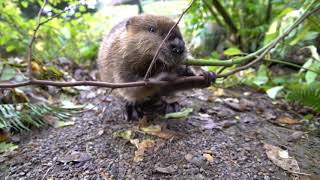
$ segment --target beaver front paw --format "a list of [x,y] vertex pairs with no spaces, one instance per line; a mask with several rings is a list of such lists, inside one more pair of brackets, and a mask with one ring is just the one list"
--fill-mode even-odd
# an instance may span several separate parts
[[202,71],[202,76],[204,76],[205,80],[205,86],[208,87],[215,83],[216,79],[216,73],[214,72],[208,72],[204,71],[203,73]]

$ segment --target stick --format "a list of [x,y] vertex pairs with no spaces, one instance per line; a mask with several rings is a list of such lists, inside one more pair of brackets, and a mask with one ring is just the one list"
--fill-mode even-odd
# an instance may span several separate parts
[[143,86],[152,86],[156,85],[158,86],[177,85],[187,83],[194,83],[192,82],[198,83],[202,81],[205,83],[207,82],[203,76],[189,76],[187,77],[182,77],[177,79],[173,81],[152,81],[154,80],[146,81],[129,82],[125,83],[111,83],[95,81],[87,81],[65,82],[61,82],[45,80],[38,80],[34,79],[23,82],[17,83],[0,83],[0,88],[12,88],[30,85],[42,85],[51,86],[62,87],[83,86],[93,86],[111,88],[111,89],[122,88],[134,87]]
[[34,30],[33,29],[33,34],[29,42],[28,47],[28,54],[27,58],[28,64],[28,76],[29,80],[32,80],[33,79],[32,74],[32,47],[34,42],[36,38],[36,35],[41,25],[40,18],[41,20],[41,15],[43,11],[46,4],[47,4],[47,0],[44,0],[43,3],[43,4],[40,10],[39,11],[37,18],[37,24]]

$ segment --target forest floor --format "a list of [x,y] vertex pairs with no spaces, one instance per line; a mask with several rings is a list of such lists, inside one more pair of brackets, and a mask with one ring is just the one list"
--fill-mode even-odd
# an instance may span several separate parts
[[[312,179],[320,179],[320,138],[303,130],[302,126],[298,120],[300,115],[285,103],[280,101],[273,101],[261,93],[245,87],[239,87],[226,90],[222,93],[214,95],[213,91],[208,89],[187,91],[180,94],[178,101],[181,106],[192,108],[193,112],[184,118],[174,119],[154,120],[149,128],[161,127],[159,131],[149,131],[140,127],[142,123],[125,121],[122,109],[123,104],[111,96],[106,95],[102,89],[88,88],[75,98],[81,104],[93,104],[93,108],[77,114],[74,125],[61,128],[49,128],[26,134],[21,135],[18,149],[14,151],[0,155],[0,179],[162,179],[295,179],[299,178]],[[125,136],[133,132],[126,140]]]

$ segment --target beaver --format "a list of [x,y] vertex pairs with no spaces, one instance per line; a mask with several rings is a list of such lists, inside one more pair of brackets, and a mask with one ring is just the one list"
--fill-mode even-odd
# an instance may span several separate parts
[[[103,81],[114,83],[120,83],[140,81],[144,79],[145,74],[158,48],[168,33],[175,23],[171,18],[163,16],[145,14],[131,17],[122,21],[113,27],[109,33],[103,39],[99,51],[97,60],[101,79]],[[178,26],[176,26],[170,34],[168,39],[162,46],[157,60],[152,69],[149,78],[155,80],[174,80],[176,77],[184,75],[195,75],[194,71],[182,65],[187,56],[186,46]],[[116,89],[115,94],[123,99],[127,102],[126,108],[129,121],[132,117],[132,114],[135,109],[135,104],[142,102],[151,97],[158,97],[165,94],[161,90],[161,86],[150,86],[146,87],[135,87]],[[170,91],[192,88],[189,84],[184,87],[170,87]],[[208,87],[212,80],[206,72],[205,74],[208,80]]]

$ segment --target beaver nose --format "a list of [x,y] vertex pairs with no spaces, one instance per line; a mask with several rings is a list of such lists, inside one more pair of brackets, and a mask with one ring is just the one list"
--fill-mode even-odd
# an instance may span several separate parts
[[183,40],[176,38],[175,38],[170,44],[171,51],[176,54],[180,55],[184,53],[185,49],[185,44]]

